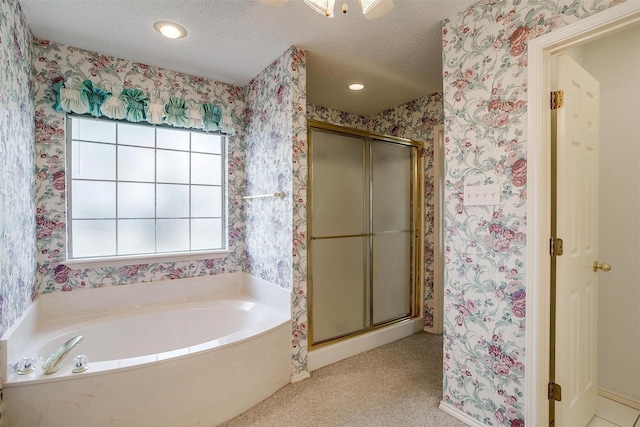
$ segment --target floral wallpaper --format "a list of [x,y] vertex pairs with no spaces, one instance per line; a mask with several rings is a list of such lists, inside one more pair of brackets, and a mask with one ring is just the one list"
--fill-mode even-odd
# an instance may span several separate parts
[[[530,0],[482,0],[443,23],[444,104],[445,126],[445,272],[444,365],[443,404],[477,419],[480,424],[498,426],[524,426],[525,327],[527,286],[525,272],[527,192],[527,41],[620,3],[615,0]],[[496,182],[501,187],[501,204],[497,206],[464,206],[464,185]]]
[[330,108],[314,105],[307,105],[307,117],[310,119],[358,129],[371,131],[371,118],[352,113],[340,111]]
[[239,271],[245,269],[244,231],[245,227],[242,196],[244,192],[244,150],[241,143],[243,136],[241,129],[236,136],[228,137],[229,191],[228,218],[230,254],[223,258],[207,259],[196,261],[166,262],[110,267],[75,269],[62,265],[66,248],[65,199],[65,153],[64,114],[53,110],[54,96],[52,85],[70,76],[83,80],[98,82],[105,87],[138,88],[149,94],[152,99],[168,99],[173,96],[185,98],[189,102],[217,104],[223,108],[223,114],[233,117],[236,122],[242,123],[244,112],[244,102],[241,88],[135,62],[87,51],[45,40],[34,38],[33,63],[35,102],[36,178],[35,183],[37,266],[36,292],[66,291],[81,288],[154,281]]
[[32,290],[36,268],[34,184],[33,179],[34,160],[33,99],[31,89],[31,62],[32,36],[23,13],[17,0],[1,0],[0,5],[0,242],[0,333],[0,337],[30,305],[34,296]]
[[[247,266],[250,273],[285,288],[291,289],[292,217],[291,197],[292,143],[291,117],[292,113],[287,56],[286,52],[245,87],[246,114],[245,119],[245,153],[246,195],[258,195],[285,192],[285,198],[272,197],[253,199],[245,201],[247,228],[246,236],[247,258]],[[269,229],[273,233],[260,233],[264,229]]]
[[424,286],[424,326],[431,329],[434,325],[434,304],[433,297],[434,275],[433,263],[434,259],[434,200],[433,127],[443,122],[443,113],[442,94],[435,93],[381,112],[369,117],[339,111],[319,106],[308,106],[308,117],[312,119],[382,134],[406,138],[425,143],[423,152],[424,160],[424,199],[425,203],[424,210],[425,257]]
[[293,218],[292,231],[293,284],[292,293],[292,376],[304,375],[308,371],[307,364],[308,331],[307,292],[307,197],[308,163],[306,81],[306,52],[296,48],[292,53],[289,64],[291,77],[292,131],[292,214]]
[[246,200],[246,240],[247,266],[249,273],[293,291],[292,310],[292,373],[294,377],[307,372],[306,247],[306,184],[307,180],[306,159],[306,55],[304,51],[295,47],[291,47],[245,87],[246,113],[245,118],[246,140],[246,194],[257,195],[285,192],[285,198],[272,197]]

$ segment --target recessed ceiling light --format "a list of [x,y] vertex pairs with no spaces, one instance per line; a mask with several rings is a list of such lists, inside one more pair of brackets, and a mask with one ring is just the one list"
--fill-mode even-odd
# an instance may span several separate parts
[[187,32],[185,28],[178,24],[168,21],[158,21],[153,24],[155,30],[164,36],[171,39],[182,38],[186,36]]
[[358,91],[364,89],[364,85],[360,83],[353,83],[349,85],[349,89],[353,90],[354,91]]

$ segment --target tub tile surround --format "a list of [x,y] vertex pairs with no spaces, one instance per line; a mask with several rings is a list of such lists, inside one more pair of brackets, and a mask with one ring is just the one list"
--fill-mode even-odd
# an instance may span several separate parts
[[[445,224],[444,363],[443,410],[476,425],[524,426],[525,342],[526,297],[529,285],[525,277],[527,193],[527,44],[530,40],[621,3],[621,0],[560,0],[548,2],[521,2],[517,0],[482,0],[443,23],[444,104],[445,126]],[[501,205],[488,207],[466,207],[462,205],[464,185],[497,182],[501,189]]]

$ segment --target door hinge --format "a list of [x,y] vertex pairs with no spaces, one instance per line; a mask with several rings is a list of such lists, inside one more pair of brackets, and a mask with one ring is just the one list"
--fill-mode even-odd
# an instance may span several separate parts
[[563,254],[563,243],[562,239],[558,238],[553,238],[553,236],[550,240],[550,255],[553,256],[562,256]]
[[561,401],[561,387],[560,385],[553,382],[549,382],[548,385],[548,399],[551,400],[557,401]]
[[564,106],[564,91],[560,90],[558,91],[552,91],[550,95],[550,104],[551,110],[555,110]]

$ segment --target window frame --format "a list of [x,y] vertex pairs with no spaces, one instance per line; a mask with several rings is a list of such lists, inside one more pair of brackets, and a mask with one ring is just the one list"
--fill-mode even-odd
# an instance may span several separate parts
[[[76,267],[96,267],[181,261],[191,261],[223,257],[231,253],[229,246],[228,216],[229,212],[228,169],[228,136],[220,132],[210,132],[188,128],[177,128],[172,126],[143,123],[135,123],[124,120],[115,120],[101,117],[97,118],[85,115],[65,114],[65,168],[66,228],[65,232],[66,242],[65,259],[64,264]],[[72,258],[73,239],[72,212],[73,201],[71,196],[73,186],[72,167],[72,147],[73,143],[72,122],[73,118],[77,119],[110,122],[117,124],[136,125],[152,128],[163,128],[193,133],[212,134],[221,136],[221,190],[222,205],[221,212],[222,245],[220,249],[190,250],[168,252],[99,256]],[[154,136],[153,150],[155,159],[159,149],[157,145],[157,137]],[[156,177],[154,177],[153,186],[159,185]],[[117,204],[114,221],[118,221]],[[118,143],[117,139],[113,144],[117,151]],[[114,183],[117,187],[119,181],[116,176]],[[115,166],[117,170],[118,164],[116,155]],[[192,154],[190,146],[187,153]],[[191,164],[188,170],[191,176]],[[153,219],[157,221],[158,217],[154,215]],[[195,218],[189,215],[189,221]],[[191,182],[185,185],[192,186]]]

